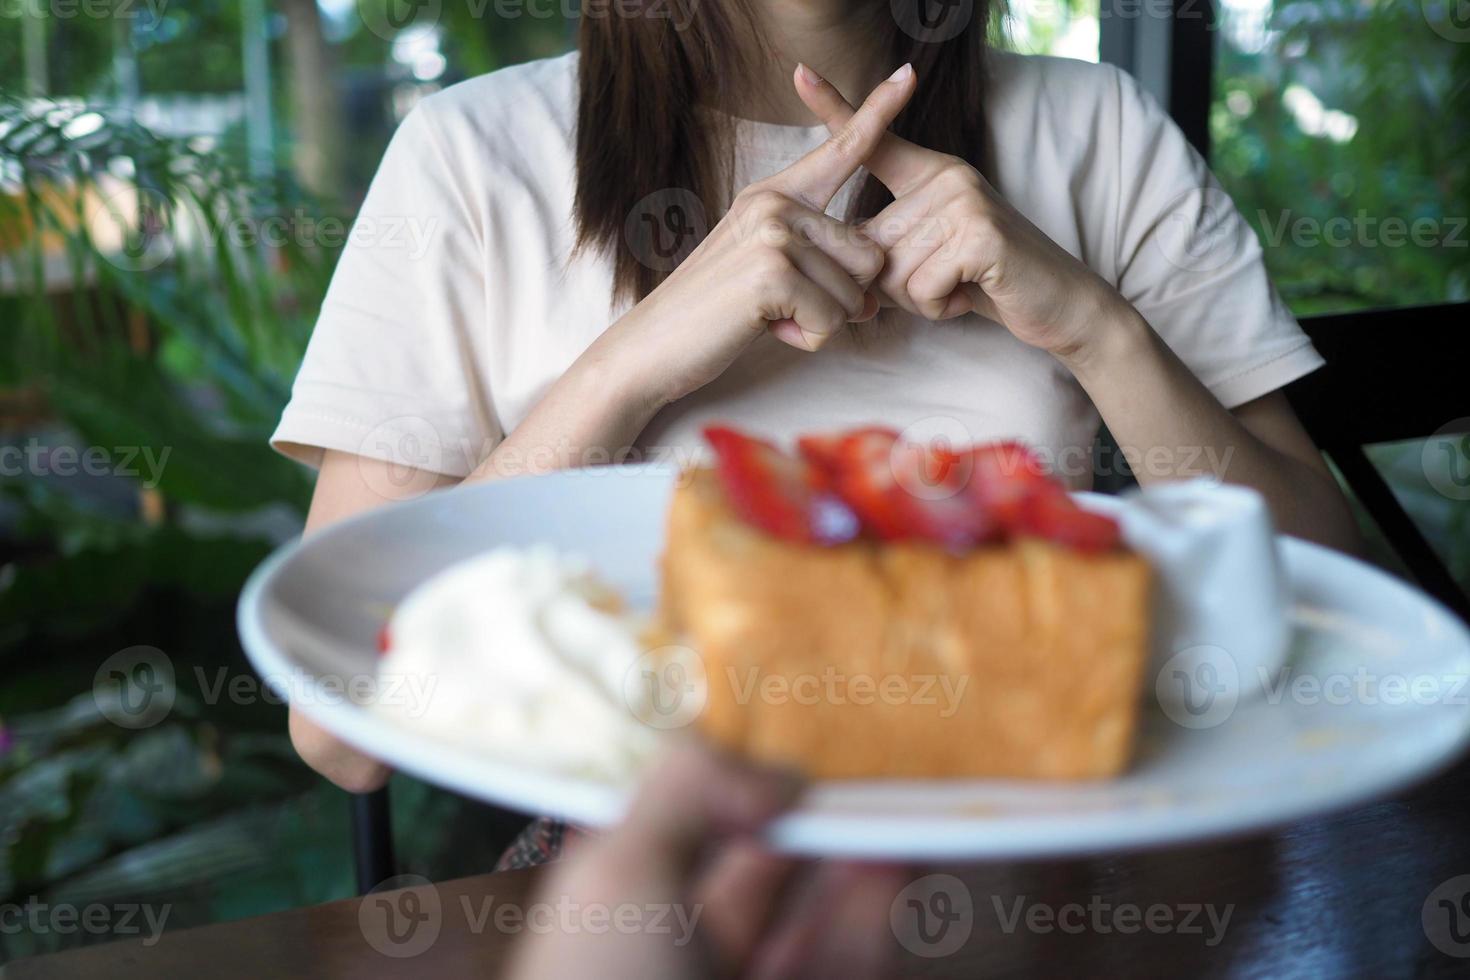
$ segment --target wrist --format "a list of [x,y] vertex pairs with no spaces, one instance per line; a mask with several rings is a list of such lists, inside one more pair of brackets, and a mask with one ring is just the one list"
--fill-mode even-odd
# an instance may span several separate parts
[[1092,325],[1080,342],[1053,354],[1085,388],[1099,379],[1112,376],[1137,365],[1154,351],[1159,339],[1151,326],[1134,308],[1120,298],[1092,319]]
[[466,478],[465,483],[511,476],[532,475],[566,468],[599,465],[622,457],[662,405],[639,385],[635,375],[625,370],[599,338],[551,386],[522,421]]
[[661,409],[673,400],[662,383],[662,375],[648,363],[646,345],[639,344],[625,318],[614,323],[576,360],[567,375],[586,398],[591,398],[602,411],[636,426],[640,430]]

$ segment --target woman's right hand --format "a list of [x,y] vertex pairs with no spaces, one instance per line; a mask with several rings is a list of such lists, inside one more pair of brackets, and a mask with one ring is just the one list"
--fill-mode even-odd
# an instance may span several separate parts
[[739,192],[725,216],[683,262],[641,302],[608,329],[587,353],[629,380],[643,401],[658,408],[715,380],[764,330],[796,348],[815,351],[846,324],[874,317],[879,303],[866,289],[883,269],[883,250],[851,226],[824,213],[836,193],[871,154],[914,91],[914,72],[907,64],[873,91],[844,127],[790,167]]

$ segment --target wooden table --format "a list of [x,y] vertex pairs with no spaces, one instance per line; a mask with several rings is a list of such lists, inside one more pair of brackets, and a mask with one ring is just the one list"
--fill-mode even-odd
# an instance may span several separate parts
[[[1469,760],[1430,784],[1400,798],[1249,840],[1090,860],[1030,862],[921,871],[958,876],[962,891],[948,878],[930,879],[919,906],[949,916],[951,930],[931,929],[931,944],[904,929],[906,944],[895,942],[898,975],[925,977],[1117,976],[1354,977],[1470,976],[1470,765]],[[14,963],[2,972],[6,980],[208,976],[213,980],[308,976],[369,978],[494,976],[518,932],[497,929],[485,912],[506,905],[523,909],[537,878],[534,871],[464,878],[434,886],[442,927],[422,952],[402,959],[381,954],[383,912],[354,899],[164,935],[150,948],[132,939]],[[972,913],[968,930],[954,915],[967,899]],[[1430,940],[1426,920],[1436,935],[1442,951]],[[402,893],[387,893],[388,901],[402,902]]]

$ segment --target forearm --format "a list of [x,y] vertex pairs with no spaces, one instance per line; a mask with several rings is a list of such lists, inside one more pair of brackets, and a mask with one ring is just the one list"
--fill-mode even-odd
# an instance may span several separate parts
[[[639,383],[638,367],[624,362],[636,347],[608,342],[619,333],[616,324],[557,381],[528,416],[464,482],[612,461],[618,449],[630,446],[663,401],[647,393],[660,391],[657,387]],[[341,452],[326,452],[304,531],[307,536],[337,521],[398,500],[411,499],[458,482],[451,477]],[[293,707],[289,713],[289,733],[299,754],[313,768],[335,784],[352,792],[368,792],[385,784],[390,769],[327,732]]]
[[626,349],[617,343],[617,323],[557,379],[531,411],[464,481],[469,483],[509,476],[543,473],[560,469],[620,462],[663,402],[640,385],[635,369],[624,363]]
[[[397,466],[386,462],[329,449],[324,455],[303,534],[306,538],[331,524],[402,499],[411,499],[435,489],[453,485],[457,481],[441,474]],[[389,768],[333,736],[292,706],[289,710],[289,734],[298,753],[309,766],[335,784],[351,792],[368,792],[385,785],[390,773]]]
[[1094,343],[1061,358],[1090,396],[1141,484],[1208,475],[1257,490],[1266,498],[1280,531],[1354,553],[1360,546],[1355,522],[1345,500],[1318,454],[1307,444],[1300,456],[1285,452],[1261,438],[1219,402],[1138,313],[1125,304],[1098,323]]

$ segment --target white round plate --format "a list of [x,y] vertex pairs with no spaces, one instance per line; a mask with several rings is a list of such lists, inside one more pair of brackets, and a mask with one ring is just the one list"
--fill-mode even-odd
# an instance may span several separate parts
[[[1209,661],[1163,682],[1195,685],[1190,709],[1165,712],[1149,697],[1137,757],[1127,773],[1109,782],[1053,784],[973,780],[831,782],[814,785],[799,809],[776,822],[768,831],[773,847],[797,853],[897,859],[971,859],[1093,853],[1244,833],[1359,803],[1404,787],[1446,765],[1465,747],[1470,728],[1470,634],[1459,620],[1420,592],[1359,561],[1295,539],[1279,540],[1293,595],[1294,637],[1287,671],[1264,698],[1237,699]],[[585,557],[636,606],[652,606],[672,471],[657,465],[562,472],[440,492],[349,520],[275,553],[253,574],[240,599],[239,626],[246,650],[264,678],[316,722],[396,768],[475,798],[589,825],[609,824],[624,810],[628,788],[521,766],[398,727],[352,700],[353,680],[373,677],[377,659],[375,637],[391,609],[410,589],[444,567],[496,545],[546,543]],[[1086,505],[1108,510],[1118,503],[1088,495]]]

